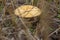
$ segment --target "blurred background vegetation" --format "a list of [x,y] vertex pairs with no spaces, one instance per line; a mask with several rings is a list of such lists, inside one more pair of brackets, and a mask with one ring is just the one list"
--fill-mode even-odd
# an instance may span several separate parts
[[[44,4],[40,4],[41,1],[42,3],[45,1],[46,1],[47,5],[48,5],[48,8],[47,9],[49,9],[50,8],[50,6],[52,6],[50,11],[48,12],[53,11],[51,15],[53,16],[52,19],[50,19],[50,22],[49,22],[50,24],[49,24],[51,27],[48,26],[48,29],[47,30],[49,31],[49,35],[48,36],[50,36],[51,35],[51,37],[50,37],[51,39],[48,40],[60,40],[59,38],[60,38],[60,30],[59,30],[60,28],[59,27],[60,27],[60,26],[58,27],[58,25],[60,25],[60,0],[18,0],[17,2],[16,0],[11,0],[7,2],[6,0],[7,5],[6,5],[5,6],[3,5],[3,0],[2,1],[0,1],[0,21],[1,22],[0,25],[2,28],[3,33],[1,32],[2,34],[1,35],[3,35],[4,34],[5,37],[2,38],[0,37],[1,39],[4,40],[6,39],[7,40],[7,39],[10,39],[10,40],[28,40],[28,39],[23,38],[24,36],[26,37],[25,35],[22,36],[22,39],[20,38],[20,36],[19,37],[17,36],[18,33],[20,35],[19,32],[17,33],[17,31],[18,31],[24,28],[22,27],[23,25],[21,24],[21,22],[18,17],[14,15],[13,17],[13,13],[12,16],[13,18],[11,18],[11,15],[8,14],[8,12],[6,12],[8,14],[8,16],[5,15],[4,17],[4,13],[6,10],[4,10],[4,7],[8,6],[9,7],[9,3],[10,1],[16,1],[20,7],[20,5],[24,5],[24,4],[33,5],[33,6],[37,6],[37,7],[42,8],[40,6]],[[43,38],[47,36],[44,36],[44,37],[41,36],[40,38],[40,35],[45,35],[43,34],[45,32],[39,33],[41,28],[39,29],[39,27],[37,29],[39,30],[37,30],[37,33],[40,34],[40,35],[38,35],[38,38],[37,37],[32,38],[32,36],[28,36],[31,37],[31,39],[30,40],[33,40],[33,39],[35,40],[34,38],[36,38],[37,40],[40,40],[42,38],[42,40],[47,40],[47,39],[43,39]],[[29,28],[32,35],[36,32],[36,27],[35,26],[32,26],[30,25],[31,27]],[[12,39],[12,37],[14,37],[14,39]],[[49,21],[49,20],[48,20],[49,18],[46,20]],[[22,32],[22,34],[25,32]],[[14,5],[17,4],[15,3]],[[43,7],[45,7],[45,5]],[[54,15],[56,13],[56,15]],[[39,26],[41,26],[40,24]],[[21,29],[19,27],[21,27]],[[42,31],[44,30],[42,29]],[[47,31],[45,31],[46,33]],[[8,35],[7,37],[6,35]],[[5,39],[3,39],[3,38],[5,38]],[[2,20],[1,20],[2,17]],[[50,23],[53,22],[53,23]],[[42,24],[45,25],[45,24]],[[11,19],[13,19],[11,20]],[[7,31],[7,30],[9,30]],[[10,34],[10,33],[12,33]],[[46,10],[46,9],[45,10]],[[11,11],[10,11],[11,12]],[[47,12],[47,11],[46,11]],[[12,20],[13,20],[13,21]],[[44,21],[44,20],[43,20]],[[41,24],[41,23],[40,23]],[[16,26],[17,26],[17,27]],[[43,27],[43,26],[42,26]],[[16,28],[15,28],[16,27]],[[59,28],[59,29],[58,29]],[[25,29],[24,29],[25,30]],[[58,31],[57,31],[58,30]],[[51,31],[51,32],[50,31]],[[27,32],[26,32],[27,33]],[[37,34],[36,34],[37,35]],[[6,37],[6,38],[5,38]],[[10,38],[11,37],[11,38]]]

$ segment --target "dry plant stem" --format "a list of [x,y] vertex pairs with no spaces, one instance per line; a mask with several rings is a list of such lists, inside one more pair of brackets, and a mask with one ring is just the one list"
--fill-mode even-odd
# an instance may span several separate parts
[[[47,4],[44,6],[43,4],[42,8],[44,13],[42,14],[41,19],[41,24],[44,28],[44,31],[42,32],[43,38],[44,36],[43,40],[49,40],[49,36],[48,38],[49,34],[50,31],[48,29],[49,26],[50,28],[49,23],[49,21],[47,19],[52,17],[48,14],[49,10],[49,7],[50,9],[49,5],[52,7],[57,8],[55,5],[55,7],[52,5],[51,5],[47,2],[43,0],[44,2],[43,3]],[[52,35],[54,33],[53,31]],[[47,7],[45,8],[43,7]],[[48,10],[47,8],[48,7]],[[54,12],[55,12],[55,11],[54,10]],[[51,13],[51,12],[50,11],[50,13]]]
[[26,0],[26,4],[30,4],[27,2],[30,0]]
[[35,0],[31,0],[31,4],[33,5],[34,1]]
[[[41,22],[37,27],[36,31],[34,35],[39,38],[39,35],[41,35],[43,36],[43,40],[48,40],[47,35],[48,37],[48,33],[49,34],[47,30],[48,30],[48,28],[49,24],[47,20],[47,15],[49,15],[45,12],[47,4],[46,4],[44,0],[40,0],[41,2],[41,7],[43,8],[41,8],[43,12],[41,16],[40,15],[40,20]],[[41,25],[40,26],[40,24],[41,24]],[[41,33],[42,34],[40,34],[40,33]]]
[[25,24],[21,18],[20,19],[21,21],[24,26],[24,30],[25,30],[27,37],[28,35],[29,40],[35,40],[33,36],[31,34],[28,28]]
[[60,27],[55,30],[55,31],[48,35],[49,38],[51,36],[59,30],[60,30]]
[[43,37],[43,40],[49,40],[48,36],[49,34],[48,26],[49,27],[50,27],[49,24],[48,20],[46,19],[50,18],[48,12],[47,14],[48,9],[47,8],[48,6],[45,2],[45,0],[41,0],[41,4],[42,8],[41,8],[43,12],[42,13],[40,18],[40,22],[42,23],[40,23],[43,30],[44,31],[40,30],[43,31],[41,33]]
[[4,19],[6,10],[6,0],[3,0],[2,3],[4,7],[3,12],[2,18]]
[[28,38],[30,39],[28,40],[37,40],[35,39],[34,38],[31,34],[29,30],[25,24],[22,20],[20,17],[20,19],[21,21],[24,26],[24,29]]

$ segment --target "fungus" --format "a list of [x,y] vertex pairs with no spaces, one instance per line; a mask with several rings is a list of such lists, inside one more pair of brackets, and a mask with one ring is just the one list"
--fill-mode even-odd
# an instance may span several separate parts
[[30,5],[23,5],[14,10],[15,15],[16,15],[23,18],[30,18],[38,16],[41,14],[41,10],[38,8],[34,6]]

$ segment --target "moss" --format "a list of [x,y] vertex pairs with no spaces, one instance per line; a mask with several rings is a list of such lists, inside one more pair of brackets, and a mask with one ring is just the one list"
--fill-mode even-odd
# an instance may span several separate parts
[[60,18],[60,14],[59,13],[57,17]]
[[60,14],[60,9],[58,9],[58,14]]
[[30,30],[33,34],[34,31],[35,30],[31,28]]
[[2,8],[0,5],[0,10],[1,12]]
[[2,11],[3,7],[2,3],[1,5],[0,3],[0,13]]
[[37,6],[38,0],[34,0],[33,5],[36,6]]
[[60,9],[58,9],[58,14],[57,18],[60,18]]

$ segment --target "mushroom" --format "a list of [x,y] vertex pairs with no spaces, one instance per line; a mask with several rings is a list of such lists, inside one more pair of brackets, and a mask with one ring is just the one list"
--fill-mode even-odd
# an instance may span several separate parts
[[38,16],[41,14],[41,10],[38,8],[34,6],[30,5],[23,5],[14,10],[15,15],[16,15],[23,18],[30,18]]

